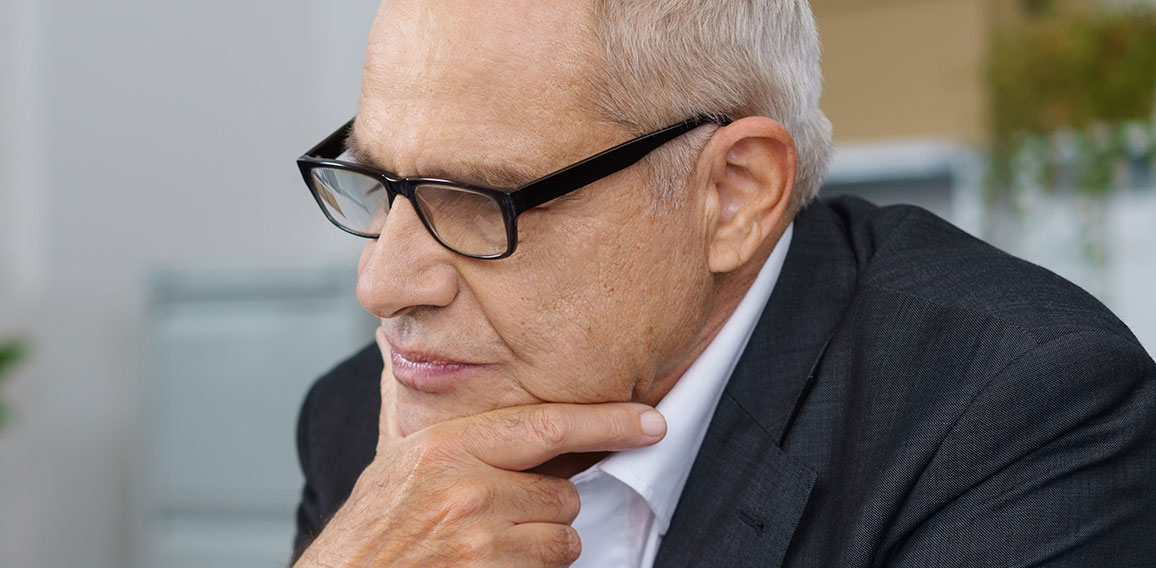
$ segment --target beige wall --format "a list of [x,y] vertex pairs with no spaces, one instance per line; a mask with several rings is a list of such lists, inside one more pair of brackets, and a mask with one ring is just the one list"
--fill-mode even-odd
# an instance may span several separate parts
[[984,104],[981,84],[982,60],[992,3],[1002,0],[813,0],[824,47],[825,94],[822,104],[835,126],[835,141],[843,143],[874,139],[922,137],[946,138],[975,142],[981,139],[984,128]]

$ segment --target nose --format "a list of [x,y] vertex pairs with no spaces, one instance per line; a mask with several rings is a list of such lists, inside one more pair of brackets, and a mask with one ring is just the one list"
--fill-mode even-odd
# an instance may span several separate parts
[[444,307],[452,303],[458,292],[458,273],[453,264],[454,254],[443,247],[429,234],[408,199],[397,196],[381,230],[381,237],[367,241],[360,260],[357,293],[359,301],[367,311],[381,318],[397,316],[419,307]]

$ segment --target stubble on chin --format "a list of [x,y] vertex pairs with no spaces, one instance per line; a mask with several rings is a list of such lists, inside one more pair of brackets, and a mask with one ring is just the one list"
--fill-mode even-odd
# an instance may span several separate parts
[[392,372],[391,350],[384,336],[384,330],[379,327],[376,332],[375,336],[383,361],[383,370],[380,377],[380,385],[381,405],[379,419],[379,437],[389,440],[397,440],[405,437],[400,421],[397,392],[398,384]]

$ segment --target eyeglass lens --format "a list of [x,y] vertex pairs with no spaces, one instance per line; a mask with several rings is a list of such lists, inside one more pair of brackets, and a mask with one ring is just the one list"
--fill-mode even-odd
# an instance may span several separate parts
[[500,205],[492,197],[463,188],[443,185],[419,185],[414,192],[418,205],[436,235],[450,247],[466,255],[481,256],[500,254],[507,249],[507,233]]
[[363,234],[378,234],[384,222],[385,215],[389,210],[388,193],[377,179],[357,173],[344,170],[327,168],[315,168],[312,172],[314,187],[327,212],[336,223],[345,228]]
[[[507,231],[500,204],[491,196],[456,186],[439,184],[422,184],[415,188],[413,205],[424,218],[434,235],[446,246],[460,253],[471,256],[489,256],[502,254],[508,247]],[[332,168],[319,167],[313,170],[314,187],[324,207],[336,223],[351,231],[368,236],[376,236],[380,234],[390,207],[387,192],[377,179],[360,173]]]

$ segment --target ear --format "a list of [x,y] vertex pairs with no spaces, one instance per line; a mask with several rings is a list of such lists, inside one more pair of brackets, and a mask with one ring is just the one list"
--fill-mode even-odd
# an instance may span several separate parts
[[788,207],[796,178],[797,154],[793,138],[781,123],[765,117],[747,117],[717,130],[700,155],[694,178],[704,196],[710,270],[716,274],[735,271],[756,255],[769,238],[777,238],[779,226],[788,220]]

